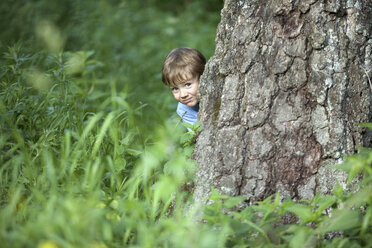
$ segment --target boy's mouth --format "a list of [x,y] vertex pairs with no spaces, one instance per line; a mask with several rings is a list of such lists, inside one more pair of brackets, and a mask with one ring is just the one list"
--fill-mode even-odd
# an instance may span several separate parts
[[188,103],[192,101],[192,98],[188,98],[190,99],[187,99],[182,102],[187,103]]

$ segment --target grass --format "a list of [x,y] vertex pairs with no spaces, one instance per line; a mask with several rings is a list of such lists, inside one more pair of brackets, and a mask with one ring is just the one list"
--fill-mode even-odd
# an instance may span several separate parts
[[[245,197],[226,197],[213,190],[210,205],[200,206],[193,202],[191,186],[197,165],[190,159],[193,149],[194,134],[188,133],[173,114],[175,105],[170,93],[160,82],[160,69],[163,57],[172,48],[186,45],[199,48],[208,57],[212,55],[218,12],[206,12],[202,1],[193,1],[183,13],[180,8],[173,12],[162,3],[152,0],[143,5],[127,1],[88,3],[83,1],[65,1],[71,11],[58,2],[40,1],[24,5],[22,1],[14,2],[10,13],[3,14],[14,29],[2,29],[0,86],[0,247],[36,247],[40,248],[75,247],[302,247],[365,247],[371,244],[371,230],[372,216],[371,203],[372,149],[361,148],[359,153],[346,158],[344,163],[336,167],[349,173],[349,184],[353,183],[352,179],[363,174],[358,184],[359,190],[351,193],[336,185],[332,195],[318,195],[311,201],[294,202],[289,199],[281,202],[278,194],[242,209],[236,207]],[[283,224],[282,219],[290,213],[299,220],[294,224]],[[3,1],[0,6],[5,7],[9,2]],[[96,20],[102,20],[101,25],[96,25]],[[199,123],[192,129],[200,129]]]

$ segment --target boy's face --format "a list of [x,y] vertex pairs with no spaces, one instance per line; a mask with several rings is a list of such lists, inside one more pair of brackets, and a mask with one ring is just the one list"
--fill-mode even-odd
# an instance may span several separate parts
[[198,86],[199,82],[199,78],[194,78],[178,84],[174,87],[170,87],[172,91],[174,98],[178,101],[190,107],[191,107],[195,106],[198,102],[197,95]]

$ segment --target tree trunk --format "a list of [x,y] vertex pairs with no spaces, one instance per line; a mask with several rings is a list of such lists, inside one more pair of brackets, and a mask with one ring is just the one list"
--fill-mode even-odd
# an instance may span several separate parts
[[357,124],[372,121],[371,88],[367,75],[371,78],[372,42],[372,0],[225,0],[217,33],[215,54],[207,64],[199,89],[200,104],[199,117],[205,127],[198,137],[194,157],[199,164],[194,195],[196,200],[204,200],[212,187],[227,195],[243,195],[257,201],[279,191],[282,197],[310,199],[318,192],[329,193],[337,181],[345,183],[346,175],[329,167],[342,161],[343,154],[357,153],[358,146],[371,146],[371,133]]

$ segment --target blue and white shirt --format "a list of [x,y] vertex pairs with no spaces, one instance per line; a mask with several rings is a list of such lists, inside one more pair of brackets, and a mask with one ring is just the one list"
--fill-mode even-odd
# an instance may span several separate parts
[[[179,102],[177,108],[177,113],[181,118],[183,122],[188,123],[192,125],[196,123],[197,121],[197,114],[199,110],[199,104],[194,105],[196,106],[190,107],[188,106]],[[191,129],[187,128],[189,132]]]

